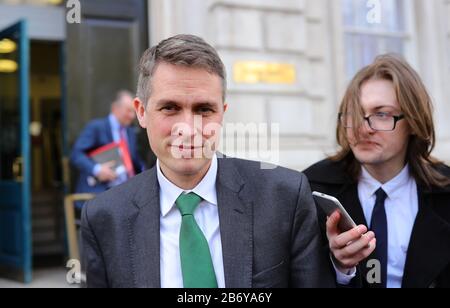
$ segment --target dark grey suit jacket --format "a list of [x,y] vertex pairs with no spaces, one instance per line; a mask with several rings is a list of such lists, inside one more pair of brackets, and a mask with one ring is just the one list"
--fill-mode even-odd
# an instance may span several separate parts
[[[327,262],[328,255],[321,250],[322,245],[315,207],[308,182],[303,174],[279,167],[273,170],[261,170],[260,163],[228,158],[218,159],[217,191],[225,280],[226,287],[233,288],[296,287],[335,287],[334,277]],[[83,266],[86,270],[88,287],[160,287],[160,212],[159,189],[156,169],[154,168],[135,177],[129,181],[98,196],[84,207],[82,217]]]

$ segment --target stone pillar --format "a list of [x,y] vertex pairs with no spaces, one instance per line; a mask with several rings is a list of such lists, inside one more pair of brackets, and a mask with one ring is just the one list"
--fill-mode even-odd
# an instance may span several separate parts
[[419,72],[432,96],[435,109],[435,119],[437,139],[434,153],[438,158],[450,163],[450,91],[449,87],[450,81],[450,28],[448,20],[450,13],[450,1],[446,0],[440,0],[436,1],[416,1],[416,11],[418,38]]

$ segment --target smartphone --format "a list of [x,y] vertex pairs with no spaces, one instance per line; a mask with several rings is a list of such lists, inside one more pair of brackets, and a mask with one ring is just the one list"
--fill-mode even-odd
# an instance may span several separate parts
[[341,217],[338,227],[341,232],[345,232],[354,228],[357,226],[351,217],[339,201],[339,200],[332,196],[327,195],[323,193],[317,192],[316,191],[312,193],[313,197],[317,204],[324,212],[327,216],[331,216],[335,211],[340,211]]

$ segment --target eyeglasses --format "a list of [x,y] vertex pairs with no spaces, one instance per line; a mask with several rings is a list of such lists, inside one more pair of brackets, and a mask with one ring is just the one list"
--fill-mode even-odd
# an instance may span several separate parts
[[[396,129],[397,122],[405,118],[405,116],[403,115],[394,116],[387,113],[379,112],[363,118],[368,123],[371,129],[377,131],[392,131]],[[339,113],[339,120],[341,124],[342,124],[344,128],[353,128],[353,115],[348,113]]]

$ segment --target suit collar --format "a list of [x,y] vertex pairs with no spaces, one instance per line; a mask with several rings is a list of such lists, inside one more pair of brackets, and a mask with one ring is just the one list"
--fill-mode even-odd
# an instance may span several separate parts
[[225,280],[226,287],[231,288],[248,288],[252,287],[253,252],[253,207],[251,195],[247,188],[243,179],[234,164],[234,159],[226,158],[222,158],[218,160],[217,191],[222,245]]
[[108,126],[108,130],[109,134],[108,135],[111,139],[111,141],[114,141],[114,138],[121,139],[121,129],[125,127],[126,137],[128,138],[128,142],[130,145],[130,136],[134,135],[133,134],[131,125],[126,127],[122,126],[117,118],[114,114],[110,113],[108,117],[107,118]]
[[[405,266],[402,286],[407,288],[414,287],[424,287],[431,286],[440,273],[448,264],[450,257],[450,224],[442,218],[435,212],[434,207],[440,205],[434,204],[437,196],[444,194],[449,194],[448,201],[450,198],[450,187],[439,188],[433,187],[428,189],[418,185],[419,211],[415,221],[408,250]],[[364,214],[358,196],[357,184],[352,182],[346,175],[342,163],[325,160],[309,168],[305,172],[312,183],[337,185],[334,187],[339,187],[339,192],[335,195],[345,206],[350,215],[355,221],[358,224],[368,225],[365,219]],[[450,177],[450,168],[442,165],[437,168],[445,176]],[[362,277],[366,277],[367,271],[366,263],[364,261],[361,265]],[[441,206],[447,206],[446,203]],[[367,260],[372,258],[371,255]]]
[[338,162],[327,159],[315,164],[304,171],[308,178],[310,182],[313,182],[323,184],[328,184],[345,185],[349,184],[353,182],[348,174],[345,170],[343,162],[337,161]]
[[[252,288],[253,250],[253,214],[251,193],[247,188],[244,180],[238,171],[234,163],[234,159],[226,158],[219,158],[218,163],[218,173],[216,183],[222,245],[225,280],[226,287],[243,288]],[[159,186],[157,178],[157,171],[155,167],[137,176],[141,179],[137,181],[138,188],[133,199],[133,206],[129,212],[128,218],[130,245],[132,249],[130,256],[133,266],[134,285],[138,287],[160,287],[160,207]]]
[[109,122],[112,129],[119,131],[121,129],[121,125],[118,120],[114,114],[110,113],[108,117]]
[[138,186],[133,201],[133,205],[128,212],[128,229],[131,249],[130,256],[133,265],[134,287],[145,287],[158,288],[161,286],[160,269],[160,213],[159,188],[157,179],[156,168],[153,168],[136,177],[136,185]]
[[[325,159],[315,164],[304,171],[308,178],[310,182],[313,182],[323,184],[328,184],[345,185],[356,183],[351,178],[345,168],[345,165],[343,161],[333,161],[329,159]],[[428,188],[423,186],[421,187],[421,191],[425,194],[450,194],[450,185],[444,187],[432,187]],[[435,166],[436,170],[446,177],[450,179],[450,167],[443,164]],[[407,173],[404,169],[401,173]]]
[[227,157],[220,153],[217,153],[218,161],[218,175],[217,180],[220,180],[220,183],[225,186],[232,191],[236,193],[239,193],[245,185],[245,181],[244,180],[238,171],[234,163],[236,159],[231,158]]
[[[419,206],[419,211],[415,221],[407,254],[403,278],[402,287],[409,288],[421,288],[431,286],[433,282],[446,267],[450,258],[450,224],[440,217],[433,209],[434,202],[433,198],[437,193],[429,190],[425,192],[423,187],[418,186]],[[336,197],[342,201],[350,215],[354,219],[357,224],[361,224],[368,225],[358,197],[357,184],[346,183]],[[365,261],[361,265],[362,277],[366,277],[368,270]],[[440,189],[438,194],[444,193],[446,189]],[[374,255],[367,257],[366,261],[374,257]]]
[[434,204],[433,195],[429,192],[424,194],[423,188],[419,187],[419,212],[416,219],[412,233],[406,261],[402,286],[407,288],[430,287],[441,271],[446,268],[450,259],[450,224],[439,216],[433,209],[436,204]]
[[[419,203],[419,211],[412,232],[405,265],[403,278],[402,287],[409,288],[422,288],[432,286],[433,282],[446,267],[450,258],[450,224],[441,218],[433,209],[433,194],[429,192],[425,194],[420,186],[418,189]],[[357,185],[353,184],[346,184],[337,196],[345,205],[347,210],[356,223],[367,225],[361,205],[358,196]],[[362,272],[362,277],[366,277],[368,269],[364,261],[360,268]],[[374,257],[374,254],[366,259],[366,261]]]
[[338,200],[340,200],[342,204],[344,204],[346,209],[357,225],[364,224],[362,225],[368,226],[358,195],[358,188],[357,183],[353,184],[349,182],[344,185],[340,192],[336,196]]
[[104,118],[104,123],[105,127],[104,131],[106,132],[108,139],[111,142],[115,141],[114,140],[112,132],[112,128],[110,120],[110,119],[109,115],[108,117]]
[[[432,194],[450,194],[450,185],[445,186],[447,187],[433,187],[429,188],[423,187],[421,189],[424,193],[425,195]],[[443,164],[439,164],[436,168],[437,171],[447,178],[450,178],[450,167]]]
[[449,186],[443,187],[426,187],[422,186],[421,189],[424,195],[428,195],[443,194],[450,194],[450,184]]

